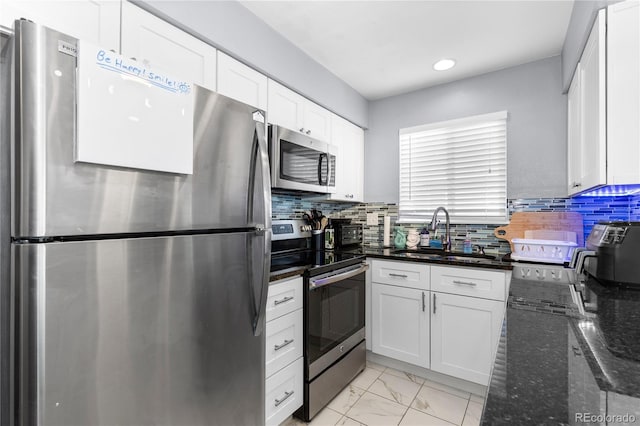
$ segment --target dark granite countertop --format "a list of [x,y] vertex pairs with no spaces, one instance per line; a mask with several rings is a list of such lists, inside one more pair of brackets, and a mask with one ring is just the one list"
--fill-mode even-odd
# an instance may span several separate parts
[[[640,398],[640,361],[617,356],[607,349],[600,330],[595,324],[612,313],[620,314],[620,307],[604,305],[598,312],[581,314],[571,298],[570,284],[512,278],[504,323],[482,417],[482,425],[543,424],[577,424],[576,415],[581,413],[634,414],[640,410],[640,399],[635,403],[634,398]],[[622,395],[631,400],[632,412],[607,412],[607,403],[611,393]],[[623,319],[617,319],[640,330],[637,319],[639,313],[630,313]],[[634,345],[635,339],[625,341],[627,345]]]
[[[428,257],[424,255],[418,250],[412,252],[407,250],[402,253],[396,253],[396,248],[387,248],[362,246],[349,251],[356,251],[361,253],[368,257],[381,258],[380,259],[409,261],[445,265],[495,269],[510,270],[513,268],[511,262],[504,262],[498,259],[478,258],[473,257],[465,258],[460,258],[453,260],[442,258]],[[450,255],[460,255],[460,253],[447,253]]]
[[302,266],[293,267],[273,272],[270,273],[270,283],[280,280],[292,277],[299,276],[303,275],[307,268],[308,267]]

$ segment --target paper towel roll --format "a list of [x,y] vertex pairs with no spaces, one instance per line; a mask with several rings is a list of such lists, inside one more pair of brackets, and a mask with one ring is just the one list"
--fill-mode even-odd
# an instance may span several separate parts
[[383,238],[383,246],[390,246],[390,228],[391,223],[390,221],[390,217],[391,216],[385,215],[384,219]]

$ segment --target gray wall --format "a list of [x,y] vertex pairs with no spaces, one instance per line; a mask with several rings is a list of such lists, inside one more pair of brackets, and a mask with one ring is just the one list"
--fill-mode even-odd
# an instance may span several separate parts
[[574,72],[585,45],[592,26],[595,20],[598,10],[610,4],[616,3],[622,0],[579,0],[574,2],[574,4],[571,17],[562,51],[562,74],[563,90],[565,93],[568,89]]
[[360,94],[283,37],[245,8],[235,1],[185,1],[145,0],[144,2],[136,1],[138,5],[160,16],[200,38],[210,43],[239,60],[249,65],[326,108],[362,127],[368,127],[367,117],[368,103]]
[[399,197],[398,148],[398,130],[402,128],[504,110],[508,110],[508,198],[529,198],[566,196],[566,96],[562,94],[560,56],[538,61],[426,89],[373,102],[369,106],[369,119],[370,127],[365,134],[365,201],[396,203]]

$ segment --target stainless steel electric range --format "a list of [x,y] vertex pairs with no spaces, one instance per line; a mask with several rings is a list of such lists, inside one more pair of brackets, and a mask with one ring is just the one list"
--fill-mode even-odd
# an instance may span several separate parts
[[306,267],[304,278],[305,291],[304,296],[304,406],[295,414],[307,422],[312,418],[365,368],[366,361],[365,346],[365,272],[368,268],[363,255],[333,251],[315,251],[310,249],[311,233],[304,220],[274,220],[272,226],[273,233],[271,271],[278,271],[293,267]]

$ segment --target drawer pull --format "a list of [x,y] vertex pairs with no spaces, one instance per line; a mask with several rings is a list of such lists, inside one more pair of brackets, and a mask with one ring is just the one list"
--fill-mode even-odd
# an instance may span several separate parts
[[282,344],[278,345],[274,345],[274,350],[277,351],[285,347],[294,342],[294,339],[290,339],[292,340],[285,340]]
[[289,296],[279,300],[275,300],[274,303],[275,306],[282,304],[294,299],[294,297],[293,296]]
[[394,277],[404,278],[408,278],[408,276],[403,274],[401,274],[389,273],[389,276]]
[[294,392],[292,389],[290,392],[286,392],[285,390],[285,396],[280,399],[275,398],[275,407],[279,406],[280,405],[295,393]]
[[453,281],[454,284],[463,285],[473,286],[477,286],[477,283],[472,282],[468,282],[456,280]]

